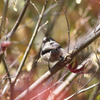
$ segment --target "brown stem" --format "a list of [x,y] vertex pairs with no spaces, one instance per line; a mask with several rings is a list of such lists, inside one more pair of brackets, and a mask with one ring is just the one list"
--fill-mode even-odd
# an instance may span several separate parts
[[14,79],[14,83],[15,83],[19,75],[24,64],[26,60],[26,59],[31,47],[36,36],[38,31],[38,29],[42,20],[44,12],[45,11],[48,0],[45,0],[45,3],[43,7],[39,18],[34,31],[28,46],[26,50],[23,58],[20,65],[16,74],[16,78]]
[[2,28],[5,24],[6,18],[8,7],[9,0],[6,0],[5,3],[3,13],[1,24],[0,29],[1,29],[0,32],[0,37],[1,39],[1,34]]

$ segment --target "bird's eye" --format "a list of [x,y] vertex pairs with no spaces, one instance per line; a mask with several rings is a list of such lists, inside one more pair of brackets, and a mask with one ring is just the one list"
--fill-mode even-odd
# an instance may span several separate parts
[[53,43],[50,43],[51,46]]

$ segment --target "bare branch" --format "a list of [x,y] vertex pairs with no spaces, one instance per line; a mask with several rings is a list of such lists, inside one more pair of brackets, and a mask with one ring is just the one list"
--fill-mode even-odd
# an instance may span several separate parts
[[[54,8],[59,4],[57,3],[54,4],[50,6],[50,7],[45,10],[43,17],[48,14],[48,12]],[[37,19],[37,17],[33,19],[28,22],[17,29],[17,31],[31,23],[35,20]]]
[[2,91],[2,94],[0,94],[0,98],[3,96],[7,89],[9,85],[9,80]]
[[[32,91],[36,89],[45,82],[58,71],[61,69],[67,64],[72,61],[72,60],[77,54],[91,43],[100,36],[100,25],[98,25],[96,29],[96,33],[94,35],[94,30],[90,33],[91,35],[92,36],[87,38],[86,36],[86,39],[83,41],[77,46],[68,54],[63,58],[65,59],[62,59],[55,64],[51,69],[52,70],[48,71],[42,76],[34,83],[28,88],[28,92],[31,96]],[[23,98],[24,99],[25,98],[27,94],[27,90],[26,89],[23,93],[18,96],[15,100],[19,100]]]
[[25,4],[17,20],[11,31],[7,34],[6,38],[11,38],[12,35],[13,37],[13,35],[17,29],[25,13],[27,8],[30,1],[31,0],[26,0]]
[[0,29],[0,38],[1,36],[1,31],[3,26],[4,26],[6,19],[6,15],[7,13],[9,0],[6,0],[4,7],[2,19]]
[[20,65],[16,74],[16,79],[15,77],[14,81],[15,83],[19,75],[24,64],[26,60],[26,59],[31,47],[36,36],[38,31],[38,29],[42,20],[44,11],[45,11],[48,0],[46,0],[41,12],[40,16],[37,23],[34,31],[28,46],[26,50],[23,58]]
[[39,16],[40,14],[38,9],[35,5],[35,4],[30,1],[30,2],[34,7],[36,10],[38,14]]
[[63,100],[68,100],[73,97],[77,95],[86,91],[95,87],[99,85],[100,83],[99,82],[95,84],[86,88],[81,90],[76,93],[78,94],[75,93],[68,97],[69,98],[67,98]]
[[100,83],[93,91],[91,94],[92,94],[89,99],[90,100],[95,100],[95,99],[97,96],[98,92],[100,89]]
[[[67,24],[68,30],[68,54],[69,52],[70,40],[70,29],[68,20],[67,15],[67,11],[69,0],[68,0],[67,5],[65,10],[62,8],[61,8],[63,11],[65,15]],[[59,5],[59,2],[58,3]]]
[[46,21],[43,25],[39,27],[38,31],[39,31],[50,21]]
[[4,65],[7,75],[9,78],[8,78],[11,85],[11,78],[8,67],[5,59],[3,55],[2,57]]
[[60,78],[57,82],[48,88],[37,95],[31,98],[30,100],[32,100],[41,95],[52,88],[59,83],[61,83],[62,79],[70,72],[68,71],[64,76]]
[[58,85],[60,86],[56,88],[52,93],[53,94],[50,98],[50,94],[49,97],[48,96],[47,100],[51,100],[49,99],[52,98],[52,100],[55,100],[55,97],[58,95],[60,95],[61,91],[64,90],[65,87],[68,86],[77,75],[78,74],[71,73],[73,74],[70,74],[64,82],[63,81],[61,85]]

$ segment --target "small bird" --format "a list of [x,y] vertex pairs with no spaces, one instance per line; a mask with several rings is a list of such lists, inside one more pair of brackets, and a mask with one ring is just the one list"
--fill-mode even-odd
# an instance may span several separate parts
[[44,37],[43,40],[42,46],[40,54],[40,57],[46,61],[48,61],[48,65],[49,71],[50,69],[50,64],[49,63],[52,62],[58,61],[59,59],[63,57],[64,51],[62,47],[61,49],[61,46],[53,39],[49,37]]

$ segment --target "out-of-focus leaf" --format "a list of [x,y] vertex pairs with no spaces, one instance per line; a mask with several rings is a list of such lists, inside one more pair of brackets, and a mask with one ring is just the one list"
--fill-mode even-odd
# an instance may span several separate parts
[[10,44],[11,46],[11,42],[9,41],[4,41],[0,43],[0,54],[2,54],[6,49]]
[[67,68],[72,72],[75,73],[83,73],[83,70],[87,62],[80,68],[78,69],[77,70],[78,64],[76,60],[75,63],[74,67],[73,64],[74,62],[73,62],[70,64],[69,64]]

